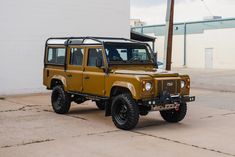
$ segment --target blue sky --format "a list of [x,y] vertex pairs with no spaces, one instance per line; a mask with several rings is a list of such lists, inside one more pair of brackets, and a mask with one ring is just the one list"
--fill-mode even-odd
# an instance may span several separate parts
[[[213,15],[218,16],[222,16],[225,18],[235,17],[235,0],[175,0],[176,5],[175,6],[175,22],[180,22],[191,21],[202,20],[204,17]],[[167,0],[131,0],[131,18],[136,18],[140,19],[148,24],[160,24],[164,23],[165,19],[166,9],[166,4]]]

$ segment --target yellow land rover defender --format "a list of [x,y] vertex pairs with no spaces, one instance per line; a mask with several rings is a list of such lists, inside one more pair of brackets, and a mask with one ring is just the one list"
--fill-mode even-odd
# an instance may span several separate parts
[[139,120],[139,116],[145,116],[151,111],[160,111],[162,118],[168,122],[174,123],[183,120],[186,114],[187,108],[187,102],[195,101],[195,97],[189,96],[190,90],[190,79],[188,75],[180,75],[177,73],[158,69],[157,61],[149,45],[141,42],[120,38],[92,37],[73,37],[69,38],[50,38],[46,41],[45,50],[43,83],[48,89],[52,90],[51,101],[53,109],[56,113],[63,114],[67,113],[70,109],[71,101],[80,104],[88,100],[94,101],[99,109],[105,110],[105,116],[111,116],[114,123],[119,129],[129,130],[134,128],[137,124]]

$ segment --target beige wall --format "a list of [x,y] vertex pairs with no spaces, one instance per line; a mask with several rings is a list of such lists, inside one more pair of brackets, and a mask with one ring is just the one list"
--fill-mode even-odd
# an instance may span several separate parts
[[[235,69],[235,28],[231,28],[227,29],[221,29],[207,30],[202,34],[191,34],[187,35],[187,67],[194,68],[205,68],[205,49],[208,48],[213,48],[213,68],[218,69]],[[173,39],[173,60],[172,58],[173,63],[173,67],[183,67],[184,41],[183,35],[175,35]],[[157,37],[156,46],[158,50],[158,55],[160,60],[162,60],[163,56],[164,48],[164,37],[160,36],[161,37]]]

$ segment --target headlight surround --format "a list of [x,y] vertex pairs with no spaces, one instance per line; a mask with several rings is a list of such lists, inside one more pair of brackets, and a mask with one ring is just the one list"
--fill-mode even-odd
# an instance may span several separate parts
[[143,80],[142,83],[142,91],[146,93],[148,93],[152,91],[153,87],[153,82],[150,80]]
[[181,80],[181,88],[185,88],[186,84],[184,80]]
[[145,84],[145,89],[146,91],[150,91],[152,88],[152,83],[148,82]]

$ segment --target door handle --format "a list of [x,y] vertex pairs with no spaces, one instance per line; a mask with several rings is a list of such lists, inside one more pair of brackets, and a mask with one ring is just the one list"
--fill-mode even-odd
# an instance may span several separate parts
[[67,77],[72,77],[72,74],[67,74]]
[[89,76],[85,76],[84,79],[87,80],[91,78]]

